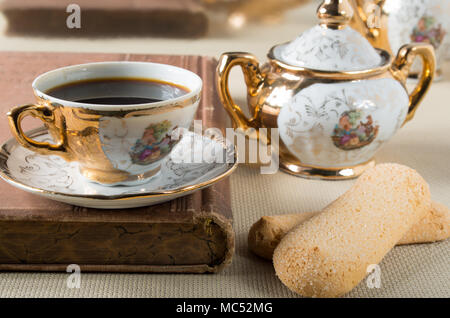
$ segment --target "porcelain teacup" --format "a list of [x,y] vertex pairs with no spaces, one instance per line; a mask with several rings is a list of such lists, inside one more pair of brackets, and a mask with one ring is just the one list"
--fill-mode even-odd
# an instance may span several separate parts
[[[173,132],[178,128],[188,128],[191,124],[199,104],[202,87],[202,81],[199,76],[185,69],[169,65],[143,62],[101,62],[64,67],[42,74],[34,80],[32,87],[37,99],[36,103],[13,108],[8,114],[9,123],[13,134],[21,145],[39,154],[60,156],[67,161],[75,161],[79,163],[81,174],[89,180],[104,185],[134,185],[146,182],[158,174],[164,161],[168,156],[178,140]],[[135,79],[153,81],[161,83],[162,87],[174,87],[178,89],[154,89],[144,93],[159,101],[133,104],[100,104],[76,101],[53,94],[54,88],[82,81],[98,81],[104,79]],[[28,115],[44,121],[55,143],[39,142],[27,136],[21,128],[21,120]]]

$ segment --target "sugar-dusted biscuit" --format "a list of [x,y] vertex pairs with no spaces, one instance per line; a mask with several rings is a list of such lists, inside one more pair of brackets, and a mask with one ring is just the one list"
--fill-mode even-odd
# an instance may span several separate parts
[[285,235],[273,253],[273,262],[275,271],[280,280],[291,290],[301,295],[311,297],[337,297],[350,291],[365,277],[368,266],[380,263],[383,258],[404,236],[413,225],[419,223],[431,207],[430,194],[428,184],[415,170],[396,164],[381,164],[365,172],[349,190],[317,215],[304,222]]
[[[272,260],[273,252],[281,240],[290,230],[321,212],[309,212],[307,213],[289,214],[285,215],[263,216],[251,227],[248,237],[248,245],[250,250],[257,255],[268,260]],[[396,245],[436,242],[450,238],[450,209],[437,202],[432,202],[431,209],[427,214],[419,223],[414,225]]]
[[283,237],[296,226],[316,215],[321,212],[309,212],[304,213],[270,216],[264,216],[257,221],[250,229],[248,236],[248,246],[251,251],[257,255],[268,260],[272,260],[273,252]]
[[397,244],[400,245],[420,243],[427,243],[439,241],[447,239],[450,237],[450,209],[443,205],[437,202],[432,202],[432,207],[425,217],[417,224],[415,224]]

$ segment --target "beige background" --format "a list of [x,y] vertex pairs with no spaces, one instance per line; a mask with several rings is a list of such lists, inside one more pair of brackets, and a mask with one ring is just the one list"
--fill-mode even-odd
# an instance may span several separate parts
[[[321,209],[349,188],[354,181],[337,182],[311,181],[294,177],[280,172],[274,175],[260,175],[259,170],[241,166],[231,178],[232,190],[232,203],[235,220],[236,242],[236,253],[232,265],[218,275],[154,275],[132,274],[82,274],[81,289],[69,289],[66,284],[68,273],[0,273],[0,297],[296,297],[276,278],[271,264],[248,253],[246,240],[248,228],[262,215],[311,211]],[[219,26],[215,26],[208,38],[194,40],[176,40],[131,38],[90,40],[80,39],[11,38],[0,36],[0,49],[5,50],[93,52],[160,53],[213,55],[217,57],[224,51],[248,51],[254,53],[262,60],[270,47],[277,43],[290,40],[315,22],[314,4],[289,12],[283,24],[265,26],[257,25],[249,26],[239,32],[226,31],[230,35],[226,38]],[[450,206],[450,64],[446,63],[444,80],[435,83],[413,122],[406,125],[394,139],[380,151],[376,158],[380,162],[397,162],[416,168],[430,184],[434,199]],[[381,265],[382,275],[382,285],[380,289],[369,289],[364,280],[348,297],[450,297],[450,241],[432,244],[397,247],[389,253]],[[231,87],[237,101],[243,103],[245,90],[240,72],[233,72]],[[5,21],[0,16],[0,29],[5,29]]]

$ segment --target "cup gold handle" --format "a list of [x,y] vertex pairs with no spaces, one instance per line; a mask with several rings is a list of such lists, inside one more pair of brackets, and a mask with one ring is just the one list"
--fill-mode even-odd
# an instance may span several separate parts
[[[67,160],[70,160],[70,156],[67,150],[66,143],[67,145],[67,138],[63,129],[56,127],[55,123],[56,121],[55,106],[51,105],[29,104],[30,105],[19,106],[12,109],[7,114],[11,131],[14,136],[22,146],[35,152],[44,155],[57,155],[62,157]],[[46,124],[48,128],[54,132],[56,132],[59,137],[59,142],[56,144],[52,144],[45,142],[39,142],[32,139],[23,132],[21,125],[22,119],[27,116],[31,116],[40,119]]]
[[[235,66],[240,66],[242,69],[247,87],[248,96],[255,96],[258,92],[264,80],[264,78],[260,72],[259,63],[255,56],[249,53],[235,52],[223,54],[220,58],[216,74],[216,80],[220,98],[222,103],[232,119],[233,127],[245,131],[250,128],[259,128],[254,123],[256,119],[254,118],[248,119],[239,106],[235,104],[230,94],[228,82],[230,71]],[[256,133],[256,138],[258,138]]]
[[432,83],[434,77],[436,66],[436,60],[433,46],[426,44],[413,43],[405,45],[401,48],[393,64],[392,69],[395,76],[405,84],[408,77],[408,72],[416,57],[421,57],[423,66],[422,73],[417,85],[409,97],[409,105],[408,114],[404,123],[406,123],[413,119],[414,115]]

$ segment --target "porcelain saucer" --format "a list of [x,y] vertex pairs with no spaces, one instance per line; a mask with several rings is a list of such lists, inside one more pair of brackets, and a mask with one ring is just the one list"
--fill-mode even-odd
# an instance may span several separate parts
[[[221,141],[215,140],[186,131],[163,165],[160,174],[145,184],[137,186],[119,186],[109,187],[89,182],[79,173],[78,162],[67,162],[57,156],[45,156],[34,153],[20,146],[15,139],[11,139],[2,146],[0,153],[0,176],[10,184],[23,190],[54,200],[78,206],[106,209],[116,209],[148,206],[160,203],[184,196],[209,186],[221,180],[231,174],[237,166],[237,158],[234,147],[228,146]],[[44,127],[29,132],[27,135],[38,141],[52,141]]]

